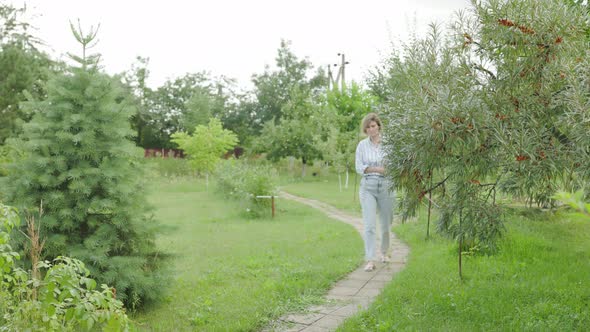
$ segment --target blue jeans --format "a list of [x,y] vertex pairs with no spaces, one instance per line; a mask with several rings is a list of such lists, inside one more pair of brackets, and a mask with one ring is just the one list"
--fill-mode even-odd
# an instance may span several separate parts
[[367,261],[376,260],[376,223],[377,215],[379,212],[380,228],[380,236],[381,240],[380,249],[382,255],[386,255],[389,249],[390,229],[393,216],[393,210],[395,195],[390,189],[391,184],[389,180],[381,176],[376,176],[370,175],[362,177],[360,186],[359,195],[361,205],[364,228],[365,258]]

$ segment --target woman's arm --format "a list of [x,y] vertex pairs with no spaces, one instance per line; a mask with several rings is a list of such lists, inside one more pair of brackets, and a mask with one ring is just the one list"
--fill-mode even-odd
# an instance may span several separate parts
[[367,164],[363,162],[362,153],[362,140],[357,146],[355,154],[355,169],[358,174],[362,175],[366,172],[367,168],[369,168]]

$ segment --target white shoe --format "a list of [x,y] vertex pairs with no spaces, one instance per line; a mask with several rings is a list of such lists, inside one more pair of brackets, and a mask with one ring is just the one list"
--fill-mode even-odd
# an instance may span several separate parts
[[382,255],[380,260],[381,260],[382,263],[388,263],[392,260],[391,259],[388,255]]
[[365,267],[364,270],[366,272],[372,272],[376,268],[375,264],[371,261],[369,261]]

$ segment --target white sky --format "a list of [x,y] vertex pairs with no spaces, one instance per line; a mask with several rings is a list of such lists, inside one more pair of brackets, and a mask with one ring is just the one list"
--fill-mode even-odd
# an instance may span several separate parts
[[64,58],[67,51],[79,55],[80,49],[70,31],[69,21],[76,23],[80,18],[83,29],[100,24],[99,43],[93,50],[102,54],[102,66],[112,75],[129,69],[137,56],[149,57],[150,84],[154,89],[168,79],[177,77],[189,72],[209,71],[213,76],[223,75],[237,79],[239,86],[250,87],[251,74],[263,72],[266,64],[272,67],[281,38],[292,41],[292,50],[298,58],[308,57],[316,67],[341,62],[336,53],[344,53],[349,64],[346,68],[346,78],[362,82],[365,71],[375,65],[391,48],[391,43],[406,39],[413,30],[421,35],[431,21],[443,23],[450,19],[454,11],[470,7],[469,0],[209,0],[169,0],[165,1],[133,0],[3,0],[19,6],[26,2],[30,21],[39,31],[35,34],[47,43],[53,56]]

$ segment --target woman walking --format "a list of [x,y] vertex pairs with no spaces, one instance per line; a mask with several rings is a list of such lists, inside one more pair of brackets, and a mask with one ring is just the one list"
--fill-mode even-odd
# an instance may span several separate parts
[[359,194],[364,226],[365,258],[367,262],[364,270],[371,273],[376,267],[376,226],[377,214],[379,214],[380,226],[380,260],[385,263],[389,261],[389,235],[393,213],[393,206],[394,194],[390,191],[391,183],[384,177],[385,171],[383,162],[384,152],[382,148],[381,133],[382,124],[376,113],[369,113],[364,118],[361,125],[362,130],[368,137],[360,141],[356,148],[355,161],[356,172],[362,175]]

